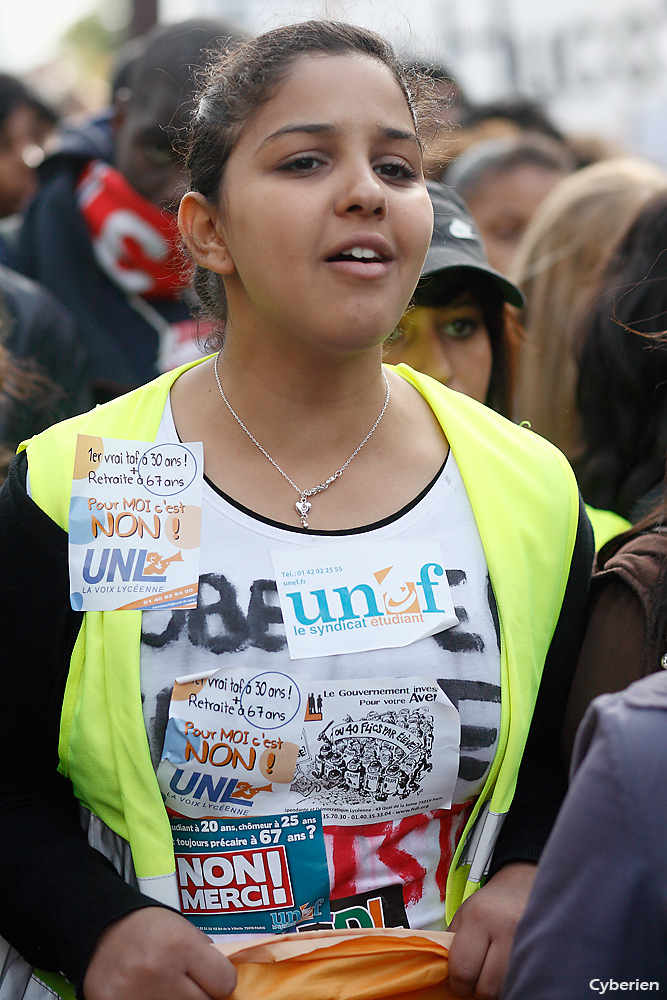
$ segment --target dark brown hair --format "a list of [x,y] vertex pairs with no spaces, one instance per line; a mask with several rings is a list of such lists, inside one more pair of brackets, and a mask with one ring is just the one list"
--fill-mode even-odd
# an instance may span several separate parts
[[610,260],[600,288],[580,329],[580,352],[577,397],[581,420],[582,450],[573,463],[583,498],[594,507],[612,510],[635,522],[644,511],[640,500],[662,481],[667,445],[667,193],[661,192],[643,207]]
[[[331,55],[356,54],[376,59],[389,69],[403,92],[418,134],[423,135],[426,129],[433,85],[429,79],[403,65],[390,45],[374,33],[354,26],[336,22],[311,20],[274,29],[235,47],[209,66],[202,79],[196,109],[191,122],[187,142],[186,163],[191,179],[191,190],[200,193],[212,204],[218,201],[226,164],[247,122],[256,111],[269,101],[295,61],[302,55],[319,54]],[[209,347],[219,347],[226,318],[226,299],[222,277],[197,265],[194,277],[194,287],[203,305],[205,313],[218,326],[218,333],[208,337]]]

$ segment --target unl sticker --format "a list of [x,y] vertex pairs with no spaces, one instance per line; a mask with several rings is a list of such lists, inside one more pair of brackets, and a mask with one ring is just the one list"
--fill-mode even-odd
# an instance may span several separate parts
[[154,608],[196,608],[199,571],[203,453],[201,442],[161,444],[78,435],[69,512],[68,545],[71,607],[77,611],[132,610]]
[[303,715],[302,695],[296,680],[278,671],[250,671],[234,667],[212,672],[205,676],[180,678],[174,683],[162,758],[156,774],[170,815],[197,817],[263,815],[285,808],[299,750],[299,738]]

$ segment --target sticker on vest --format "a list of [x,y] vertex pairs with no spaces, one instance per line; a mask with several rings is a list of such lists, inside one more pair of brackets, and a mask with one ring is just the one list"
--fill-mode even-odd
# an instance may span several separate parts
[[302,923],[322,920],[330,925],[328,872],[321,817],[318,811],[299,814],[288,813],[258,818],[251,821],[234,818],[195,821],[171,820],[181,912],[207,934],[280,932],[294,930]]
[[217,671],[177,679],[173,688],[162,758],[156,774],[170,815],[194,817],[257,816],[275,813],[286,806],[299,749],[304,717],[303,699],[297,680],[280,672],[224,668]]
[[404,646],[458,624],[444,567],[439,543],[435,540],[392,541],[281,548],[271,552],[290,656],[297,659]]
[[377,678],[309,685],[301,745],[288,806],[297,811],[321,808],[325,825],[350,826],[395,820],[436,809],[450,809],[459,767],[460,715],[434,679],[420,677],[405,678]]
[[203,452],[201,442],[161,444],[78,435],[69,514],[69,552],[70,604],[75,611],[132,610],[154,608],[195,608],[197,604],[200,547]]
[[299,925],[295,930],[302,931],[359,928],[365,929],[389,927],[410,927],[405,908],[402,884],[395,884],[330,901],[331,921],[315,919],[310,922]]

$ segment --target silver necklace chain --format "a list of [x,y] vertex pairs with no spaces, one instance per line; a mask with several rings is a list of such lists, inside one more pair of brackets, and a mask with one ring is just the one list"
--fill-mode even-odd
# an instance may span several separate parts
[[268,460],[284,478],[300,495],[300,499],[295,504],[303,528],[308,528],[307,516],[312,506],[308,498],[326,490],[332,483],[338,479],[376,430],[387,408],[390,396],[390,388],[386,373],[382,370],[386,388],[385,400],[381,410],[371,429],[347,460],[334,474],[322,483],[309,489],[303,490],[298,487],[256,439],[236,413],[229,402],[223,390],[218,371],[219,354],[215,356],[214,371],[217,384],[222,399],[234,418],[250,439]]

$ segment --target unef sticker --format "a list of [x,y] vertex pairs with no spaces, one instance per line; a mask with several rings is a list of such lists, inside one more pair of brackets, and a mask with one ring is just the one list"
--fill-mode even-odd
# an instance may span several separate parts
[[295,768],[303,726],[304,704],[299,685],[295,679],[277,671],[260,672],[238,668],[224,668],[206,675],[179,679],[174,684],[162,756],[156,775],[169,813],[187,817],[262,816],[285,808]]
[[278,593],[291,659],[297,659],[404,646],[458,624],[439,545],[436,540],[390,542],[340,544],[328,546],[292,547],[272,551]]
[[69,516],[69,563],[71,607],[76,611],[163,608],[194,608],[197,604],[200,546],[203,451],[201,442],[161,444],[78,435]]
[[320,814],[316,811],[311,813],[287,813],[247,820],[235,819],[190,821],[172,820],[172,829],[181,912],[207,934],[280,932],[297,930],[302,923],[330,922],[328,869]]

